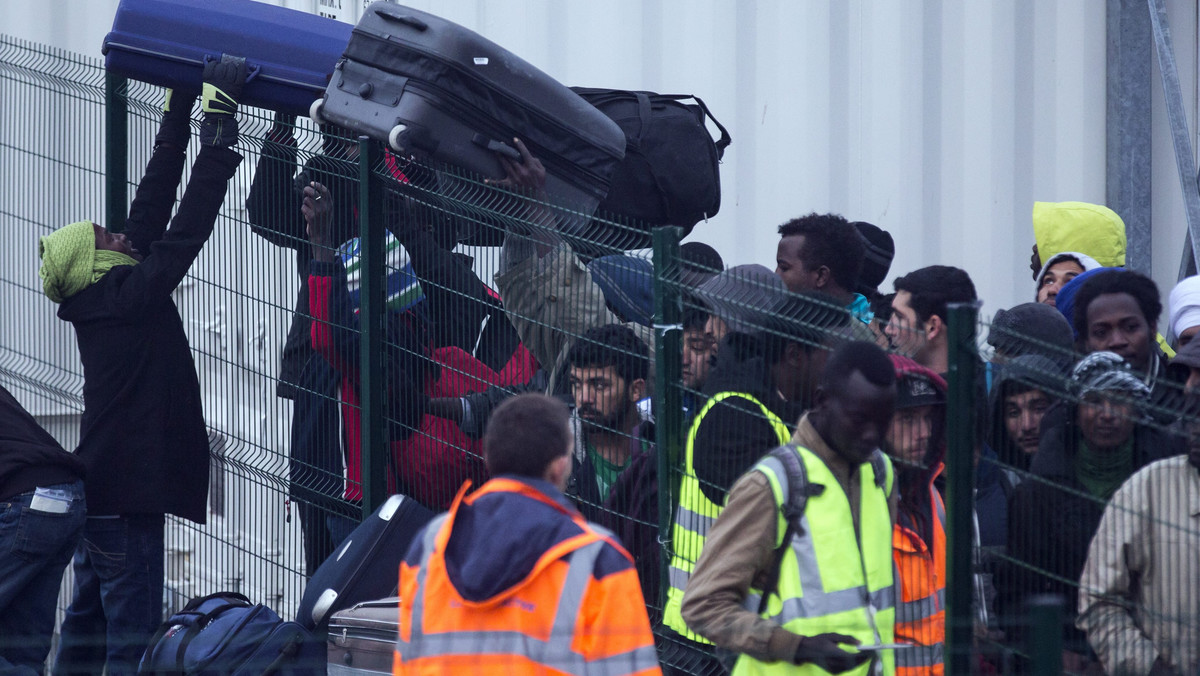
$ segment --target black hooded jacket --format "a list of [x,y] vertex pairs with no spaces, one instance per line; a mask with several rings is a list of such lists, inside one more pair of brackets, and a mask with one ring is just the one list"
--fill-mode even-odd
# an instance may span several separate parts
[[[767,453],[781,443],[776,431],[757,405],[743,397],[728,397],[714,405],[694,429],[693,467],[705,496],[715,504],[723,505],[728,491],[735,481]],[[791,429],[804,411],[801,403],[785,401],[775,385],[756,338],[746,334],[730,333],[723,340],[717,352],[716,360],[705,383],[703,394],[709,398],[721,392],[737,392],[751,395],[776,415]],[[704,408],[704,403],[698,403],[697,413]]]

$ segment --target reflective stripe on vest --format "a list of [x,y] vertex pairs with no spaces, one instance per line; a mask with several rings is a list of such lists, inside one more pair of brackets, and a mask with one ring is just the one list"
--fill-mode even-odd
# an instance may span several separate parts
[[554,616],[552,634],[546,641],[521,632],[481,631],[465,631],[425,633],[423,629],[427,572],[438,532],[444,525],[445,515],[441,515],[427,529],[411,612],[409,641],[397,641],[396,651],[402,664],[422,659],[480,655],[510,655],[523,657],[547,669],[582,676],[619,676],[658,667],[657,655],[653,646],[643,646],[627,652],[589,661],[582,655],[572,650],[574,630],[597,558],[607,543],[603,540],[590,543],[572,552]]
[[[707,535],[723,508],[709,500],[703,491],[694,469],[694,448],[697,434],[703,419],[714,406],[727,398],[738,397],[748,400],[760,408],[763,417],[773,428],[781,445],[789,442],[791,433],[788,425],[756,398],[747,393],[727,391],[714,394],[697,413],[689,429],[685,447],[685,462],[680,487],[680,496],[673,523],[671,548],[673,553],[668,572],[669,588],[663,619],[665,624],[679,634],[693,641],[710,644],[708,640],[691,631],[682,618],[681,609],[684,592]],[[765,453],[771,449],[761,449]]]
[[[848,497],[825,463],[810,450],[796,446],[810,483],[824,485],[822,493],[808,498],[797,532],[792,536],[781,564],[777,591],[770,596],[763,617],[777,623],[793,633],[810,636],[831,631],[853,636],[863,643],[893,642],[896,605],[891,542],[892,526],[887,501],[892,475],[889,463],[884,463],[887,473],[883,487],[877,485],[871,463],[862,463],[853,477],[860,489],[858,541],[850,539],[855,531]],[[826,673],[813,665],[764,663],[742,654],[734,667],[734,675],[769,673],[821,674]],[[762,472],[769,481],[777,506],[782,507],[789,493],[787,474],[782,462],[770,456],[756,464],[753,471]],[[877,665],[871,661],[845,673],[863,675],[880,670],[882,674],[894,674],[894,651],[882,651]],[[757,612],[761,591],[749,595],[744,606]],[[780,508],[776,544],[788,527]]]
[[[942,660],[945,635],[945,507],[936,489],[929,486],[931,510],[936,520],[930,529],[932,541],[923,552],[896,548],[895,555],[900,587],[903,591],[896,613],[896,633],[901,641],[915,643],[916,647],[900,651],[896,655],[898,673],[907,676],[939,676],[945,672]],[[908,538],[910,532],[897,524],[898,537]],[[925,593],[923,597],[904,600],[904,594]]]

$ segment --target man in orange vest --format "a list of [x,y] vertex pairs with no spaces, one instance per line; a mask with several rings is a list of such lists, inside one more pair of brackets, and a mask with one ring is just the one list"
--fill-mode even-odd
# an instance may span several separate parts
[[541,394],[525,394],[508,399],[494,411],[483,440],[484,459],[493,478],[468,497],[465,485],[447,513],[435,519],[418,535],[399,570],[400,628],[392,673],[399,675],[462,673],[519,676],[523,674],[661,674],[641,590],[631,557],[609,532],[587,522],[562,493],[571,468],[572,437],[566,405]]
[[943,649],[945,630],[945,508],[933,482],[943,470],[946,384],[939,375],[904,356],[890,355],[898,378],[895,412],[883,448],[894,461],[900,498],[897,519],[893,529],[893,557],[898,574],[899,598],[896,611],[895,634],[897,642],[913,644],[917,647],[895,651],[896,676],[939,676],[943,674]]

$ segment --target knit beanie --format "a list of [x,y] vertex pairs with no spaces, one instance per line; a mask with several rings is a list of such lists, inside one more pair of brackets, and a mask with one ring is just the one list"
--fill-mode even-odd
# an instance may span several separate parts
[[855,291],[867,295],[878,292],[878,288],[887,276],[895,253],[894,240],[888,232],[870,223],[864,222],[852,222],[862,239],[865,247],[864,262]]
[[1052,306],[1031,302],[1018,305],[1010,309],[1001,309],[993,317],[986,342],[997,351],[1009,357],[1030,354],[1040,354],[1065,363],[1070,361],[1074,338],[1071,324]]
[[1032,222],[1039,255],[1043,262],[1062,252],[1079,252],[1088,255],[1106,267],[1124,266],[1125,262],[1126,246],[1126,228],[1120,216],[1106,206],[1081,202],[1035,202],[1032,214]]
[[713,277],[724,269],[724,263],[719,253],[710,245],[700,242],[688,242],[681,245],[679,250],[681,263],[680,282],[685,288],[694,289]]
[[589,262],[588,268],[593,280],[602,291],[606,302],[625,320],[648,326],[653,325],[654,309],[653,282],[654,273],[652,264],[646,259],[624,254],[616,254],[601,257]]
[[1073,338],[1078,339],[1074,332],[1074,321],[1073,317],[1074,307],[1074,297],[1085,282],[1093,276],[1122,269],[1122,268],[1104,267],[1086,271],[1072,279],[1060,289],[1056,299],[1056,308],[1072,327]]
[[1116,353],[1104,351],[1097,351],[1089,354],[1079,361],[1072,370],[1071,377],[1077,395],[1081,398],[1092,392],[1117,392],[1133,399],[1142,400],[1149,399],[1151,391],[1148,385],[1134,373],[1128,363]]
[[754,334],[763,328],[774,304],[787,293],[783,280],[771,270],[760,264],[747,264],[733,267],[722,272],[700,286],[696,294],[709,305],[714,315],[723,320],[731,331]]

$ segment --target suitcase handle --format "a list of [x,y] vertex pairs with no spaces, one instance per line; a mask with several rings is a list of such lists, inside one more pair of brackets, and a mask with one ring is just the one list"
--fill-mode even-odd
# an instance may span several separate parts
[[404,24],[422,32],[428,29],[428,24],[417,17],[412,15],[399,13],[397,9],[385,5],[377,8],[376,13],[380,18],[391,22]]
[[518,150],[500,141],[490,139],[483,135],[478,133],[473,136],[472,142],[477,145],[481,146],[492,152],[497,152],[519,163],[523,161],[522,156]]

